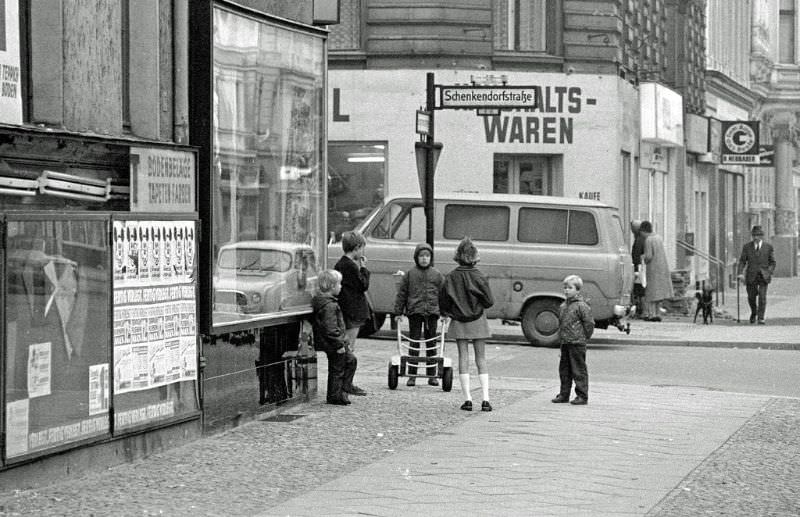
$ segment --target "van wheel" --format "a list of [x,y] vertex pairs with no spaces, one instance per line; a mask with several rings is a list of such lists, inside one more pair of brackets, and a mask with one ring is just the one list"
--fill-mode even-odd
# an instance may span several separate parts
[[554,346],[558,344],[559,317],[559,311],[560,301],[549,299],[540,299],[532,302],[526,307],[522,316],[521,327],[526,338],[531,344],[541,346]]

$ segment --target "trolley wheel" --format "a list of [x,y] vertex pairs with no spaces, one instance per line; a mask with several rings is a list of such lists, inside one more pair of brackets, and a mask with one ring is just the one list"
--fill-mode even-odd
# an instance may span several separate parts
[[398,384],[399,370],[397,365],[390,364],[388,370],[388,385],[389,389],[393,390],[397,388]]
[[443,369],[442,382],[442,388],[444,392],[450,392],[452,388],[453,378],[453,371],[452,367],[446,367]]

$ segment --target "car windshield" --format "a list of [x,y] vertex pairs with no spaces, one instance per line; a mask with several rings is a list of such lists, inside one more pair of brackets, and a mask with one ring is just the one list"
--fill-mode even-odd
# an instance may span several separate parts
[[235,269],[239,271],[266,271],[283,272],[287,271],[291,268],[292,258],[291,254],[287,252],[276,250],[270,250],[243,248],[235,248],[222,251],[219,258],[218,267],[226,269]]

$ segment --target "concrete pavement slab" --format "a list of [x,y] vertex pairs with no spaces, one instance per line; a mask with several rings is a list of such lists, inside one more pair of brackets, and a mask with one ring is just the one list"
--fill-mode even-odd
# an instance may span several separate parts
[[422,513],[429,515],[451,515],[457,512],[470,515],[644,515],[766,403],[768,397],[708,391],[696,388],[636,386],[595,382],[588,407],[549,403],[550,392],[539,392],[496,411],[475,416],[445,433],[439,433],[270,509],[262,515],[277,516],[346,515],[363,514],[389,516]]

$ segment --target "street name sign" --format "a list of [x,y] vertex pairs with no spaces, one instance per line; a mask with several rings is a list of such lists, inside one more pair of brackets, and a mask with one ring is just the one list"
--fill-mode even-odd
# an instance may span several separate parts
[[439,86],[439,105],[436,109],[490,109],[507,108],[512,109],[536,108],[539,95],[535,86]]

